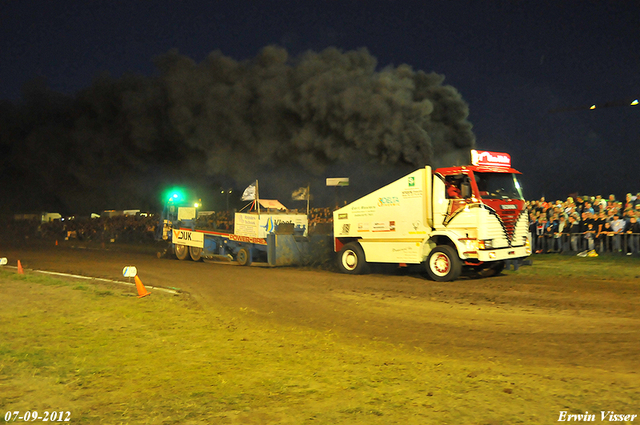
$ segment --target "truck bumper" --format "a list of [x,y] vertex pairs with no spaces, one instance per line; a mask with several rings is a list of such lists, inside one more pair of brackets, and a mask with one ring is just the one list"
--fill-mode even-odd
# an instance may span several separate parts
[[481,262],[501,261],[528,257],[531,253],[531,249],[525,245],[521,247],[515,247],[487,250],[480,250],[476,251],[475,255],[470,253],[466,258],[470,260],[477,260]]

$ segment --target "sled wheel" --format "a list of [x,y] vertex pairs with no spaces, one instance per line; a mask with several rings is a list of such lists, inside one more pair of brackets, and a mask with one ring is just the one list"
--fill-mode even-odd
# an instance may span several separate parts
[[242,266],[246,266],[251,264],[251,256],[249,250],[245,248],[241,248],[238,252],[236,258],[238,264]]
[[189,254],[188,246],[184,245],[177,245],[176,243],[175,248],[175,253],[176,257],[180,260],[185,260],[188,258]]
[[454,248],[446,245],[438,246],[432,250],[428,257],[426,265],[428,274],[431,279],[437,281],[452,281],[458,278],[461,274],[462,264]]
[[190,246],[189,249],[189,253],[192,260],[197,262],[202,260],[203,256],[203,249],[199,247]]

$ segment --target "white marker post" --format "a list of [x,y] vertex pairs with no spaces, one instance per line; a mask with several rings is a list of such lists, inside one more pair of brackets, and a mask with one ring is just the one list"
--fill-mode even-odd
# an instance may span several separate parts
[[129,283],[131,278],[136,276],[137,274],[137,268],[134,266],[125,266],[123,269],[123,276],[129,278]]

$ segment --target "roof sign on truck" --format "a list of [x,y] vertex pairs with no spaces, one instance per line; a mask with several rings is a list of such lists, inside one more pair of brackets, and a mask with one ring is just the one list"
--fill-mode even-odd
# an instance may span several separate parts
[[471,161],[472,165],[477,166],[485,166],[500,167],[511,168],[511,162],[510,155],[506,153],[500,153],[487,151],[483,151],[471,150]]

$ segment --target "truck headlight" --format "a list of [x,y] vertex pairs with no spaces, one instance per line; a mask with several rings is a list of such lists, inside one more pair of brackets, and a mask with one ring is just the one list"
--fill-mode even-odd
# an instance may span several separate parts
[[479,248],[479,244],[477,240],[475,239],[467,239],[465,242],[467,251],[477,251]]
[[493,240],[491,239],[487,239],[489,240],[480,240],[478,241],[479,249],[485,250],[486,249],[493,249]]

